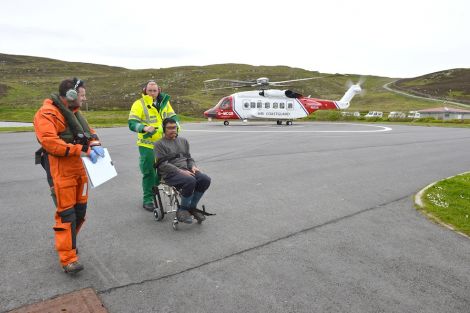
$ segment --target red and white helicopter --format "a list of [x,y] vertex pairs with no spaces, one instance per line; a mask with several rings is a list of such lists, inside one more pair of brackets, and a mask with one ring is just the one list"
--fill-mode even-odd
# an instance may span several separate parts
[[256,119],[265,119],[276,120],[278,125],[282,125],[283,121],[288,125],[292,125],[292,121],[296,119],[305,117],[318,110],[327,110],[346,109],[349,107],[351,99],[357,94],[361,93],[362,89],[360,83],[351,85],[342,98],[337,101],[327,100],[305,97],[290,90],[267,89],[271,86],[281,87],[288,83],[299,81],[322,78],[323,77],[316,77],[274,82],[270,82],[268,78],[263,77],[252,81],[233,80],[225,79],[213,79],[204,81],[205,85],[215,82],[229,83],[230,87],[225,87],[206,89],[206,91],[213,90],[230,88],[251,87],[258,87],[259,90],[251,91],[238,92],[223,98],[212,108],[205,111],[204,115],[210,120],[214,118],[224,120],[224,125],[229,125],[229,120],[235,120],[240,119],[244,121]]

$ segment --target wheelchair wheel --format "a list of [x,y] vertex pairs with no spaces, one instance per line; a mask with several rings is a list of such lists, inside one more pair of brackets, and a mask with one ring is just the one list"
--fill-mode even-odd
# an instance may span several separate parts
[[157,209],[154,209],[153,213],[156,221],[161,221],[163,218],[163,214],[161,209],[159,208],[155,208]]
[[177,212],[175,211],[179,208],[180,202],[180,196],[178,192],[172,187],[164,184],[160,190],[161,199],[163,208],[166,213],[173,212]]
[[165,213],[164,208],[162,201],[162,197],[160,192],[160,188],[158,186],[154,186],[152,190],[153,190],[153,200],[155,209],[153,210],[154,216],[157,221],[161,221],[164,217]]

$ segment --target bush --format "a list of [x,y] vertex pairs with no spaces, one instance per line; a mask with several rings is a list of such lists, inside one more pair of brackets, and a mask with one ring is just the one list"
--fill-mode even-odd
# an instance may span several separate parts
[[352,115],[341,115],[341,120],[346,121],[353,121],[358,119],[359,118]]
[[464,124],[470,124],[470,119],[454,119],[446,121],[447,122],[453,123]]
[[319,121],[336,121],[341,120],[342,116],[340,111],[332,110],[319,110],[315,112],[314,113],[315,119]]
[[383,119],[379,117],[367,117],[369,118],[365,118],[366,121],[373,122],[383,121]]
[[413,120],[411,121],[426,123],[432,123],[437,121],[438,122],[438,120],[437,120],[433,117],[423,117],[425,118],[421,118]]

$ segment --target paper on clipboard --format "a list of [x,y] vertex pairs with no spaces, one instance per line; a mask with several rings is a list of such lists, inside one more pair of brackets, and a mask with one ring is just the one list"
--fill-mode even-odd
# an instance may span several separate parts
[[92,188],[94,188],[100,185],[118,175],[117,173],[110,156],[108,150],[104,147],[105,155],[104,157],[100,157],[99,156],[96,163],[92,163],[89,157],[81,157],[88,176],[89,182]]

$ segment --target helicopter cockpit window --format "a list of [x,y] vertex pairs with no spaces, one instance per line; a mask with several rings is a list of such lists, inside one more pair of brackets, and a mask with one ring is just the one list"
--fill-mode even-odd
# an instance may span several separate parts
[[287,102],[287,109],[293,109],[293,102]]
[[262,108],[262,101],[258,101],[257,104],[257,108],[260,109]]
[[270,103],[269,102],[265,102],[264,107],[266,108],[264,109],[269,109],[270,107]]
[[278,107],[278,103],[277,102],[273,102],[273,109],[277,109]]
[[250,103],[250,102],[246,100],[246,101],[243,102],[243,108],[245,109],[249,109]]
[[280,102],[279,104],[279,108],[281,109],[285,109],[285,103],[284,102]]
[[221,102],[220,107],[222,109],[230,109],[230,99],[226,98]]
[[256,104],[253,100],[250,104],[251,109],[252,108],[255,108],[256,106]]

